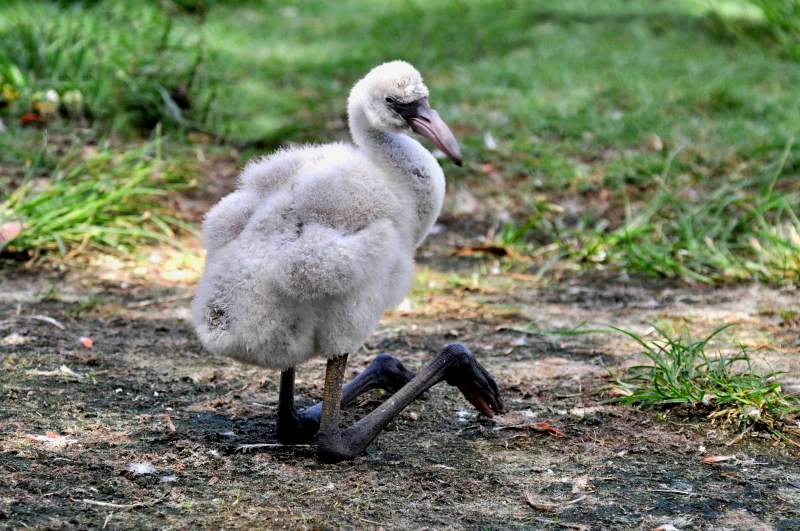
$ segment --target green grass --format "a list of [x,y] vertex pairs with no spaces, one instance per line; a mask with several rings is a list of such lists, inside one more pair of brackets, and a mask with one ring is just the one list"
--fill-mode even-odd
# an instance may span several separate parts
[[545,231],[545,238],[556,243],[552,253],[585,263],[615,266],[640,274],[683,278],[707,283],[759,279],[779,284],[795,282],[800,278],[800,182],[783,181],[779,190],[775,186],[785,169],[792,145],[790,141],[771,170],[752,175],[742,175],[714,182],[712,187],[687,182],[686,177],[666,175],[642,207],[635,210],[628,205],[626,220],[616,229],[586,218],[573,227],[565,226],[555,215],[545,216],[546,210],[538,205],[525,222],[506,225],[500,235],[501,244],[527,246],[527,236],[535,230]]
[[[718,24],[702,15],[704,2],[565,2],[481,0],[472,1],[442,0],[425,3],[409,1],[377,2],[353,0],[334,4],[318,1],[298,3],[262,2],[218,6],[209,13],[205,27],[208,45],[220,62],[217,67],[222,78],[241,81],[233,88],[220,94],[231,119],[226,121],[229,134],[237,138],[292,137],[332,138],[337,132],[325,125],[342,114],[348,86],[374,64],[400,56],[420,67],[433,89],[432,102],[442,108],[444,116],[467,131],[461,135],[473,163],[488,154],[481,144],[483,130],[490,128],[502,143],[495,157],[506,155],[526,172],[536,172],[539,159],[561,159],[572,171],[576,168],[572,157],[584,153],[591,157],[609,147],[638,146],[646,134],[657,131],[668,144],[681,137],[721,136],[702,140],[716,146],[758,147],[767,143],[781,149],[795,125],[800,106],[789,90],[800,78],[797,66],[747,44],[733,46],[720,36]],[[545,176],[571,182],[576,175]],[[772,120],[771,131],[764,131],[763,120]],[[555,153],[544,143],[559,142]],[[592,142],[583,139],[586,132],[592,132]]]
[[800,1],[796,0],[749,0],[760,9],[769,27],[771,35],[780,45],[789,56],[795,59],[800,59]]
[[[786,48],[796,22],[791,0],[568,1],[514,0],[271,1],[216,2],[212,0],[56,2],[10,1],[0,6],[0,72],[12,98],[0,112],[9,133],[0,135],[0,188],[19,179],[3,175],[4,168],[38,167],[29,137],[38,133],[17,126],[23,112],[40,109],[52,89],[61,102],[48,132],[92,126],[90,143],[98,144],[109,132],[127,137],[145,134],[159,122],[183,145],[191,142],[179,132],[202,128],[251,154],[288,142],[327,141],[346,136],[343,116],[348,88],[374,64],[404,57],[420,68],[432,90],[431,100],[459,136],[466,160],[464,168],[446,165],[449,182],[475,188],[479,197],[502,194],[511,197],[513,221],[498,234],[500,242],[549,263],[559,259],[588,267],[621,268],[634,273],[716,282],[756,279],[776,284],[795,282],[800,271],[797,206],[800,202],[800,97],[800,64]],[[497,149],[487,149],[482,139],[488,131],[497,139]],[[488,180],[481,168],[495,167],[498,180]],[[601,195],[608,208],[596,206]]]
[[749,356],[743,347],[737,355],[729,357],[707,353],[709,342],[731,325],[719,328],[703,339],[694,339],[690,337],[674,337],[655,326],[655,338],[646,338],[630,331],[616,329],[633,339],[644,349],[642,353],[650,363],[630,368],[628,374],[617,383],[626,395],[614,400],[618,402],[646,407],[664,407],[687,406],[692,413],[744,427],[760,427],[800,445],[800,432],[790,423],[800,415],[800,397],[783,394],[775,373],[759,374],[753,369]]
[[[268,2],[212,8],[206,27],[209,46],[222,61],[221,76],[232,79],[248,68],[248,79],[220,97],[229,114],[224,132],[230,139],[258,139],[268,144],[285,140],[329,140],[343,134],[341,117],[348,86],[375,63],[398,56],[408,59],[424,72],[433,90],[431,99],[459,134],[467,161],[465,169],[446,167],[450,181],[480,182],[481,164],[491,163],[509,183],[497,192],[515,196],[523,206],[498,236],[500,244],[514,244],[536,255],[541,247],[554,243],[558,257],[592,266],[623,268],[634,273],[713,282],[757,279],[780,284],[796,281],[800,274],[798,147],[800,104],[793,87],[800,86],[800,65],[774,50],[762,39],[732,39],[721,21],[738,22],[741,15],[750,28],[770,29],[757,10],[736,2],[520,2],[451,0],[427,3],[354,1],[342,3],[307,2],[288,6]],[[587,207],[576,215],[553,207],[557,196],[576,196],[585,205],[602,191],[608,192],[614,209],[600,216]],[[482,138],[488,130],[499,140],[497,150],[485,149]],[[726,8],[712,16],[704,15],[710,6]]]
[[152,3],[115,1],[59,4],[39,1],[9,1],[0,10],[0,106],[2,115],[14,123],[26,112],[38,114],[48,123],[65,119],[79,125],[91,125],[97,129],[122,133],[130,131],[148,131],[158,124],[177,127],[199,127],[208,120],[213,96],[205,66],[205,50],[201,39],[187,32],[177,32],[169,14]]
[[127,253],[141,243],[154,242],[174,244],[176,233],[190,227],[175,217],[165,196],[188,188],[192,182],[192,168],[184,162],[163,160],[160,150],[160,138],[152,142],[131,149],[107,148],[89,154],[73,151],[62,158],[52,170],[52,177],[48,179],[27,178],[0,203],[0,223],[14,221],[22,223],[22,230],[17,237],[6,244],[7,250],[34,255],[55,251],[61,255],[75,254],[89,250],[120,253]]

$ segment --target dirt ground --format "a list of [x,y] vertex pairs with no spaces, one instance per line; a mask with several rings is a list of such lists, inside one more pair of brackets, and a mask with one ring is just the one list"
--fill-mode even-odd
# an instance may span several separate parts
[[[450,341],[468,344],[499,382],[509,414],[492,420],[479,417],[454,388],[439,386],[413,404],[355,461],[332,465],[318,464],[311,447],[280,447],[274,434],[278,374],[203,353],[186,319],[199,261],[153,254],[149,263],[130,274],[108,262],[68,273],[24,269],[18,261],[0,261],[0,383],[0,527],[79,528],[512,528],[649,529],[669,525],[679,529],[800,529],[800,450],[761,433],[746,433],[661,412],[642,411],[606,404],[610,387],[623,368],[638,361],[636,346],[619,333],[555,334],[549,332],[614,325],[646,333],[649,322],[702,335],[726,323],[738,323],[714,344],[723,351],[747,345],[761,369],[782,370],[786,390],[800,390],[800,323],[783,319],[781,309],[798,309],[798,289],[777,290],[757,285],[716,288],[631,279],[619,274],[566,276],[560,282],[501,270],[491,257],[452,257],[452,249],[478,243],[479,234],[445,223],[419,253],[420,280],[408,302],[387,316],[363,350],[352,356],[349,371],[354,375],[378,352],[390,352],[416,370]],[[323,361],[314,361],[298,370],[301,406],[321,397]],[[361,399],[350,415],[361,415],[381,402],[380,391]],[[533,428],[544,421],[564,432],[562,437]],[[715,464],[703,463],[706,456],[735,456]],[[243,453],[239,444],[268,443]],[[83,336],[93,340],[91,349],[80,344]]]

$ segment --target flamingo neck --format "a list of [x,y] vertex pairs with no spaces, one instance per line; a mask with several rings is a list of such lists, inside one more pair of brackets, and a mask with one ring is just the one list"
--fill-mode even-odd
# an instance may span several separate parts
[[369,159],[394,180],[400,182],[402,186],[412,192],[416,207],[417,221],[415,229],[415,237],[418,245],[422,242],[441,211],[444,195],[445,184],[443,172],[433,155],[419,142],[403,133],[396,133],[379,130],[371,125],[365,113],[358,107],[351,106],[349,114],[349,124],[351,135],[355,144]]

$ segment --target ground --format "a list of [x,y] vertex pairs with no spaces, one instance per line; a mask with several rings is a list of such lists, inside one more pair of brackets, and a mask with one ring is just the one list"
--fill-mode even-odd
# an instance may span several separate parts
[[[533,282],[523,275],[487,274],[470,286],[485,263],[476,257],[452,258],[452,248],[468,244],[471,236],[446,225],[420,252],[421,282],[401,311],[390,313],[362,351],[351,357],[349,373],[356,374],[377,352],[390,352],[417,369],[449,341],[460,341],[470,346],[500,384],[508,414],[493,420],[479,417],[454,389],[440,385],[410,407],[355,461],[332,465],[319,464],[311,447],[280,447],[274,437],[277,374],[204,353],[186,320],[192,284],[162,282],[112,281],[84,274],[32,273],[6,262],[0,304],[3,400],[0,434],[0,518],[8,527],[248,527],[257,526],[402,528],[417,527],[654,528],[668,523],[680,528],[795,529],[800,525],[799,450],[758,432],[741,437],[731,428],[605,403],[615,376],[637,359],[635,345],[618,334],[547,334],[585,321],[585,328],[612,325],[645,331],[649,322],[672,323],[701,333],[727,322],[739,324],[718,346],[729,349],[734,341],[750,345],[761,365],[788,371],[786,386],[797,385],[800,326],[782,321],[769,309],[793,305],[798,292],[754,285],[716,288],[629,279],[620,274],[580,275],[560,283]],[[298,392],[306,403],[321,396],[323,361],[314,361],[299,369]],[[354,414],[362,414],[380,402],[377,391],[360,402]],[[563,437],[533,429],[542,420],[563,431]],[[236,448],[246,443],[269,443],[243,453]],[[720,463],[704,463],[707,456],[736,456]],[[81,346],[80,337],[92,338],[93,348]]]
[[[643,410],[615,404],[624,370],[643,361],[640,346],[612,326],[647,335],[655,324],[674,337],[703,337],[724,325],[733,325],[710,342],[709,353],[735,354],[745,347],[757,372],[776,371],[786,394],[800,394],[800,114],[797,15],[771,20],[763,7],[790,6],[791,0],[610,0],[267,1],[154,0],[142,2],[5,0],[0,12],[0,528],[340,528],[800,529],[800,448],[772,433],[711,420],[690,408]],[[448,193],[443,215],[418,256],[414,290],[349,361],[352,376],[380,352],[389,352],[417,370],[450,341],[466,343],[498,381],[508,412],[493,419],[480,418],[456,390],[441,385],[407,408],[356,461],[334,465],[319,464],[311,447],[277,445],[274,431],[278,374],[204,353],[186,318],[203,259],[196,233],[203,213],[232,186],[246,159],[284,145],[348,139],[344,111],[349,87],[375,65],[397,57],[408,60],[423,72],[435,106],[461,142],[465,166],[445,165]],[[299,369],[298,394],[303,405],[320,398],[324,361],[316,360]],[[375,391],[348,413],[353,419],[375,407],[384,397]]]

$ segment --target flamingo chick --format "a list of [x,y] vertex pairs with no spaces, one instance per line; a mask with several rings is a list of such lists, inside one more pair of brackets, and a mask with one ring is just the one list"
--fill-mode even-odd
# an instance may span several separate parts
[[[223,199],[207,213],[203,228],[206,263],[193,305],[192,319],[204,348],[250,363],[281,370],[277,436],[283,443],[316,442],[319,459],[332,462],[355,458],[400,411],[430,387],[442,381],[457,387],[478,410],[489,416],[503,408],[495,381],[463,344],[449,344],[416,376],[393,357],[382,353],[352,382],[342,386],[348,353],[356,352],[377,325],[384,311],[397,305],[413,284],[415,248],[421,244],[441,210],[445,188],[444,173],[432,153],[408,135],[413,132],[427,138],[459,166],[462,162],[457,140],[428,102],[428,91],[418,71],[407,62],[393,61],[375,67],[351,89],[348,104],[349,128],[354,142],[292,147],[246,165],[237,190]],[[301,411],[294,409],[294,367],[315,356],[328,358],[322,402]],[[340,408],[374,387],[394,393],[385,403],[350,427],[340,427]]]

